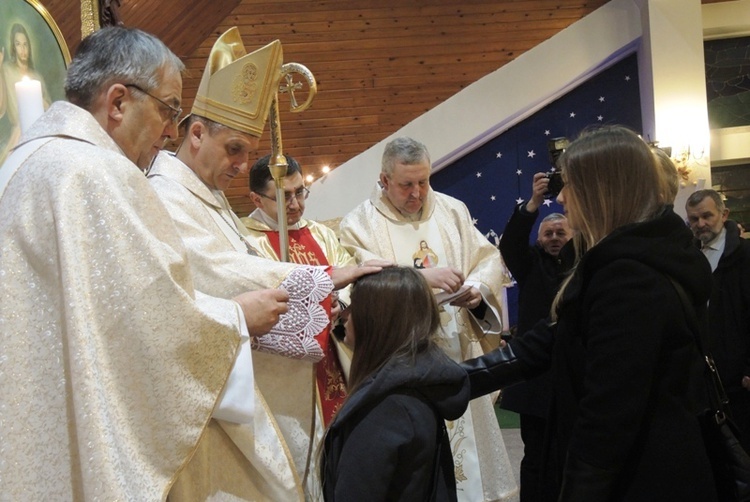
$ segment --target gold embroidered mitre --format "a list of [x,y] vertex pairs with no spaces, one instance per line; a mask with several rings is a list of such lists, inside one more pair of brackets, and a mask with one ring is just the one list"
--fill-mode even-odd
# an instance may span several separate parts
[[279,85],[283,55],[281,42],[277,40],[247,55],[237,27],[233,27],[220,36],[211,50],[191,112],[239,131],[258,137],[262,135],[272,102]]

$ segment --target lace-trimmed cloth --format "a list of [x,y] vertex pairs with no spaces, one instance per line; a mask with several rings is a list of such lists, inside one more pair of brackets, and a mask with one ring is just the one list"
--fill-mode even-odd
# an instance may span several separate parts
[[270,333],[252,340],[252,348],[261,352],[273,353],[285,357],[313,362],[319,362],[324,356],[324,352],[315,337],[328,326],[329,320],[324,307],[320,304],[333,288],[333,284],[327,272],[327,267],[301,267],[293,269],[282,283],[280,287],[288,292],[290,299],[289,311],[281,316],[279,321],[272,329]]

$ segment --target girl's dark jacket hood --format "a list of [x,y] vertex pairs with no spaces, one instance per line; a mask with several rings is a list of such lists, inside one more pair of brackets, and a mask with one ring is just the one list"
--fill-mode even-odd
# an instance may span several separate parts
[[336,427],[336,423],[341,423],[364,407],[402,389],[407,393],[418,395],[430,404],[446,420],[456,420],[467,410],[469,399],[469,384],[466,372],[449,358],[440,348],[434,346],[417,355],[414,361],[406,357],[392,358],[374,375],[367,379],[355,393],[351,395],[347,404],[340,411],[331,427]]

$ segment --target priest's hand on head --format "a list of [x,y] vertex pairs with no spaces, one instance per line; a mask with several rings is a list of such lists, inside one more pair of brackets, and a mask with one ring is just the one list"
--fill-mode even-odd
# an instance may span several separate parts
[[250,336],[256,337],[267,334],[278,321],[280,316],[288,311],[287,303],[289,299],[289,295],[286,291],[279,289],[268,289],[255,291],[247,292],[237,296],[232,299],[239,304],[244,314]]
[[435,268],[431,268],[419,269],[427,281],[430,287],[441,289],[444,291],[451,293],[458,291],[463,284],[465,279],[463,273],[458,269],[451,267],[439,267]]
[[361,277],[367,275],[381,271],[385,267],[393,266],[393,263],[383,260],[370,260],[358,266],[349,266],[334,268],[331,272],[331,279],[334,285],[334,289],[340,289],[354,282]]

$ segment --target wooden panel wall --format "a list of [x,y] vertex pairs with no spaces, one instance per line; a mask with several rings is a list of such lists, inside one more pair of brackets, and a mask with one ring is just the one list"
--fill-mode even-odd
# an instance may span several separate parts
[[[126,26],[139,28],[154,34],[167,44],[174,53],[183,58],[191,54],[206,37],[210,36],[214,27],[224,19],[242,0],[120,0],[119,12]],[[81,29],[80,0],[40,0],[54,18],[64,36],[72,54],[81,41]]]
[[[316,76],[319,92],[310,110],[297,115],[282,110],[282,128],[285,150],[297,158],[308,173],[317,174],[324,164],[334,168],[355,156],[473,82],[495,70],[604,4],[605,0],[413,0],[122,0],[121,13],[126,25],[141,28],[162,38],[185,62],[189,70],[184,77],[183,108],[190,109],[210,49],[217,36],[230,27],[238,26],[249,51],[278,38],[283,42],[285,60],[305,64]],[[42,0],[61,28],[72,51],[80,39],[79,0]],[[251,210],[246,177],[239,178],[228,191],[230,201],[242,217]],[[267,132],[261,143],[259,155],[269,152]],[[545,78],[544,69],[540,68],[539,79]],[[720,0],[702,0],[704,4]]]
[[[503,65],[602,5],[607,0],[518,0],[514,1],[464,0],[426,0],[411,2],[396,0],[365,1],[359,0],[297,0],[277,1],[243,0],[196,51],[185,61],[192,73],[184,81],[184,99],[189,102],[194,96],[205,61],[216,36],[231,26],[238,26],[248,49],[259,47],[276,38],[282,41],[286,60],[304,64],[313,72],[318,83],[318,94],[310,109],[299,114],[285,112],[286,97],[282,97],[282,128],[285,151],[298,159],[306,172],[317,175],[324,164],[334,168],[365,150],[473,82]],[[243,216],[251,210],[245,176],[234,181],[227,194],[237,212]],[[270,148],[267,135],[261,143],[261,153],[267,153]]]

